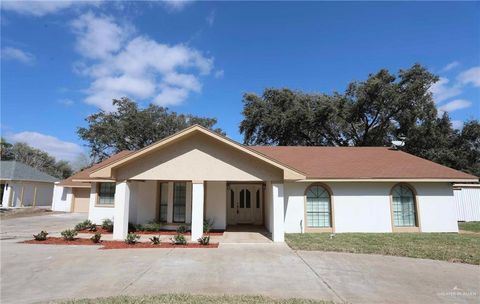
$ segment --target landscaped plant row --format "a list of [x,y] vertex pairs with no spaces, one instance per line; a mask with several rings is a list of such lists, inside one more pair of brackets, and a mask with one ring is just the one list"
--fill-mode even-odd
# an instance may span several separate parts
[[[125,248],[169,248],[181,246],[187,248],[196,248],[203,247],[214,248],[218,247],[218,244],[210,244],[210,235],[209,235],[211,224],[208,220],[204,222],[204,231],[206,235],[204,235],[197,240],[199,244],[188,244],[184,235],[186,232],[186,226],[181,226],[177,229],[176,233],[171,239],[171,243],[160,242],[160,236],[154,236],[150,239],[151,243],[139,243],[140,235],[129,232],[124,242],[118,241],[101,241],[101,233],[97,232],[97,226],[93,224],[90,220],[85,220],[75,226],[75,229],[68,229],[61,232],[62,238],[57,238],[53,237],[47,238],[48,233],[45,231],[41,231],[40,233],[33,235],[34,240],[27,241],[24,243],[36,243],[53,244],[76,245],[81,245],[100,244],[104,245],[104,249]],[[102,231],[113,232],[113,222],[107,219],[103,221],[101,227]],[[96,232],[89,240],[77,238],[78,231],[83,231]]]
[[28,240],[21,243],[32,244],[59,245],[98,245],[103,246],[99,249],[124,249],[159,248],[218,248],[219,243],[210,243],[206,245],[191,243],[180,244],[176,244],[164,242],[156,243],[158,244],[150,243],[138,242],[134,244],[130,244],[123,241],[107,241],[103,240],[96,243],[91,240],[87,239],[76,238],[71,241],[67,241],[63,238],[59,237],[47,237],[44,241],[32,240]]
[[[152,232],[157,232],[161,235],[174,235],[180,233],[186,235],[191,235],[191,232],[187,230],[185,226],[179,226],[176,231],[168,230],[163,229],[164,224],[153,221],[143,225],[136,225],[129,223],[128,231],[132,233],[141,234],[152,234]],[[96,225],[87,220],[76,225],[74,229],[81,233],[92,233],[99,232],[103,234],[108,234],[113,233],[113,222],[109,219],[104,219],[101,225]],[[210,235],[219,236],[223,235],[223,231],[210,231],[211,224],[207,219],[204,224],[204,232]]]

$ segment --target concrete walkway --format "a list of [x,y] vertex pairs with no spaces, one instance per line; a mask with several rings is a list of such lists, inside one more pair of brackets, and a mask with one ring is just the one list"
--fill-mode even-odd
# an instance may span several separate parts
[[[148,249],[126,250],[100,250],[93,246],[65,246],[20,244],[18,239],[5,239],[0,242],[1,248],[1,303],[29,303],[46,302],[56,299],[110,296],[121,294],[154,294],[174,292],[212,294],[258,294],[281,298],[300,297],[356,303],[478,303],[480,299],[480,269],[476,266],[426,260],[368,255],[316,252],[294,252],[284,244],[265,243],[261,244],[223,244],[217,249]],[[52,229],[63,230],[78,222],[77,215],[63,215],[54,219],[49,216],[31,218],[32,222],[42,219]],[[12,229],[15,225],[1,221],[2,233],[9,229],[8,236],[17,235]],[[22,222],[18,230],[26,231],[28,223]],[[38,230],[38,222],[30,223]],[[65,227],[60,227],[63,221]]]

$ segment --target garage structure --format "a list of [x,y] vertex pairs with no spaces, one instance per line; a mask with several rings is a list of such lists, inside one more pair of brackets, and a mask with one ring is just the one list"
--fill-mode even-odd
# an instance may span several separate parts
[[58,179],[34,168],[17,161],[0,161],[0,203],[2,207],[27,207],[50,206],[52,205],[52,196],[54,184]]
[[[88,213],[90,208],[91,182],[79,182],[73,180],[88,178],[91,172],[100,166],[106,165],[120,157],[124,156],[130,153],[130,151],[124,151],[100,163],[96,164],[77,173],[64,180],[55,183],[52,201],[52,210],[56,211]],[[102,179],[97,180],[102,182]]]
[[461,183],[453,185],[454,200],[456,207],[458,221],[465,222],[476,221],[480,221],[480,183]]

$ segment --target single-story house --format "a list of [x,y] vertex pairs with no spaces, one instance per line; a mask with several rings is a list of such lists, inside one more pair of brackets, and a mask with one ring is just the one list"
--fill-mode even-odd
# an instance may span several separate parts
[[52,196],[54,184],[58,179],[34,168],[17,161],[0,161],[0,203],[2,207],[25,207],[48,206],[52,205]]
[[454,201],[456,206],[457,214],[457,220],[463,222],[476,221],[480,221],[480,183],[470,183],[466,184],[465,183],[461,184],[453,184]]
[[285,233],[320,232],[458,232],[452,183],[478,182],[476,177],[397,150],[385,147],[324,147],[246,146],[199,126],[193,126],[137,151],[125,151],[72,177],[69,182],[61,182],[72,189],[86,187],[90,189],[88,212],[90,220],[97,223],[106,217],[114,220],[114,239],[124,239],[128,232],[128,222],[139,224],[154,220],[169,225],[190,225],[193,239],[200,238],[204,219],[213,221],[215,229],[226,229],[230,225],[262,225],[271,233],[273,242],[283,242]]

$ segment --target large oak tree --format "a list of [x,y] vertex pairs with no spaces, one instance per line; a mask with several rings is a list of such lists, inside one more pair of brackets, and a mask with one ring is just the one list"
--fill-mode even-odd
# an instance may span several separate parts
[[251,93],[245,94],[243,99],[244,105],[243,113],[244,117],[239,129],[244,136],[244,143],[251,145],[296,145],[319,146],[390,146],[392,141],[405,138],[404,150],[411,153],[469,173],[480,175],[479,161],[480,153],[479,141],[480,127],[478,121],[467,122],[462,131],[454,130],[447,113],[439,115],[429,89],[439,78],[420,65],[416,64],[411,67],[393,74],[384,69],[369,75],[366,80],[351,82],[343,93],[323,94],[309,94],[288,89],[265,89],[262,96]]
[[115,153],[125,150],[137,150],[173,134],[194,124],[198,124],[223,134],[222,130],[214,127],[217,121],[213,118],[207,118],[190,115],[179,114],[170,111],[166,108],[151,104],[144,108],[140,108],[135,102],[125,97],[113,100],[113,105],[116,106],[117,111],[113,112],[100,111],[89,116],[86,119],[88,126],[79,128],[78,135],[87,142],[90,149],[90,156],[96,162],[104,159]]

